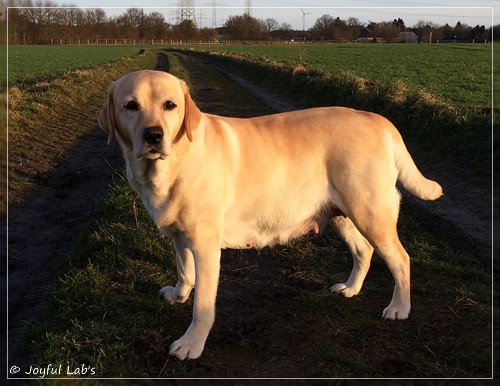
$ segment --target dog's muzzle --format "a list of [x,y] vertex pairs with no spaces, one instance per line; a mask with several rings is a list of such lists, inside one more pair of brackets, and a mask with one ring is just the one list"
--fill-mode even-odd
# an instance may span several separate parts
[[143,159],[148,159],[152,160],[159,159],[165,159],[170,153],[168,148],[165,148],[165,144],[163,140],[164,136],[164,132],[162,126],[151,126],[144,129],[143,134],[144,143],[141,150],[138,154],[138,158]]

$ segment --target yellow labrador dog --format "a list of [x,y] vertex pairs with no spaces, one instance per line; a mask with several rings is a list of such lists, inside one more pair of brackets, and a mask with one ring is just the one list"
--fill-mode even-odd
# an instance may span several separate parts
[[176,252],[178,279],[175,287],[167,286],[159,291],[169,303],[185,302],[195,287],[193,319],[185,334],[171,345],[169,353],[181,359],[192,359],[200,356],[214,321],[220,264],[221,248],[258,248],[287,241],[312,231],[318,232],[324,224],[330,221],[347,244],[354,259],[352,272],[346,282],[333,285],[330,290],[350,298],[359,293],[370,265],[374,248],[387,264],[395,280],[392,300],[382,313],[386,319],[406,319],[410,311],[410,270],[409,257],[399,240],[396,228],[400,199],[396,186],[397,180],[415,196],[425,200],[435,200],[442,195],[441,186],[420,174],[398,131],[388,120],[376,114],[340,107],[318,108],[247,119],[230,118],[202,113],[193,101],[184,82],[168,73],[156,71],[139,71],[124,76],[110,85],[107,101],[99,116],[100,127],[108,133],[108,143],[116,138],[123,152],[128,179],[161,232],[173,239]]

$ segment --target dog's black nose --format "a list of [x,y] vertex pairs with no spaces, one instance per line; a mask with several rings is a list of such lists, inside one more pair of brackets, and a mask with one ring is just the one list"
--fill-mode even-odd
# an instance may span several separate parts
[[144,129],[143,136],[146,142],[151,145],[156,145],[160,143],[162,141],[164,134],[162,127],[158,126],[152,126]]

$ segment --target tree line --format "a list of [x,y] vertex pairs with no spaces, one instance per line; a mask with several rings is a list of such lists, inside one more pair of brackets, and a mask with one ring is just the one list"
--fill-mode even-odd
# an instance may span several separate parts
[[472,27],[458,21],[454,27],[447,24],[443,26],[437,24],[430,21],[420,21],[411,27],[407,27],[401,18],[395,19],[391,21],[363,24],[356,18],[349,18],[345,21],[328,15],[322,15],[308,32],[313,39],[326,40],[346,40],[351,41],[359,37],[379,39],[383,41],[398,41],[398,37],[401,32],[414,32],[421,40],[426,42],[433,41],[445,41],[480,42],[491,41],[492,32],[492,28],[486,28],[485,25]]
[[0,0],[0,18],[5,24],[7,7],[26,7],[24,8],[10,8],[8,12],[9,24],[7,34],[9,44],[33,44],[46,43],[53,39],[117,39],[214,40],[221,36],[233,40],[255,40],[288,39],[326,41],[352,41],[358,38],[378,39],[382,41],[397,41],[399,33],[405,31],[412,31],[423,41],[474,41],[478,42],[491,41],[493,32],[496,36],[500,35],[500,25],[488,28],[479,25],[472,27],[460,22],[453,26],[447,24],[442,26],[429,21],[421,21],[411,27],[407,27],[401,18],[390,21],[364,24],[354,17],[344,20],[328,15],[324,15],[317,19],[313,27],[306,31],[294,30],[288,23],[281,23],[271,18],[263,20],[255,18],[248,14],[229,17],[222,28],[215,29],[207,28],[198,28],[193,20],[185,20],[177,24],[169,24],[160,12],[145,13],[141,8],[130,8],[120,15],[111,17],[102,9],[59,8],[49,0],[33,2],[32,0]]
[[35,6],[31,0],[8,0],[7,6],[13,3],[20,7],[38,7],[36,8],[9,8],[8,13],[9,24],[7,34],[9,44],[34,44],[45,43],[54,38],[67,39],[101,39],[105,38],[114,39],[187,39],[193,38],[193,32],[196,32],[196,38],[207,40],[212,39],[217,35],[215,31],[207,29],[196,29],[194,23],[182,23],[178,25],[172,25],[168,23],[160,12],[145,13],[143,9],[137,8],[128,9],[121,15],[109,17],[103,9],[97,8],[90,9],[70,8],[58,8],[52,1],[37,2]]

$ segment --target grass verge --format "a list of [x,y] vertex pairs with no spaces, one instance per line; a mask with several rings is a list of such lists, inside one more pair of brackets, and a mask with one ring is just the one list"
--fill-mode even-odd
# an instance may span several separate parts
[[[32,347],[38,365],[51,364],[75,367],[83,363],[94,367],[98,377],[432,377],[487,377],[491,375],[491,277],[474,256],[458,250],[427,231],[403,212],[399,225],[402,241],[412,258],[412,274],[413,310],[409,320],[399,322],[381,321],[381,311],[392,295],[392,278],[380,258],[375,258],[361,295],[350,300],[329,293],[328,289],[333,283],[346,280],[351,268],[351,258],[346,248],[329,229],[322,237],[311,236],[284,246],[254,251],[224,251],[219,291],[217,320],[201,360],[180,362],[168,357],[167,346],[183,333],[190,321],[192,303],[171,306],[157,296],[158,288],[175,282],[175,258],[171,243],[159,234],[121,173],[117,173],[109,197],[103,204],[101,217],[88,225],[74,254],[73,263],[62,276],[48,304],[51,320],[32,327],[27,336],[28,345]],[[185,55],[168,53],[169,71],[183,77],[190,83],[197,102],[204,111],[213,109],[224,115],[260,115],[267,109],[209,67]]]

